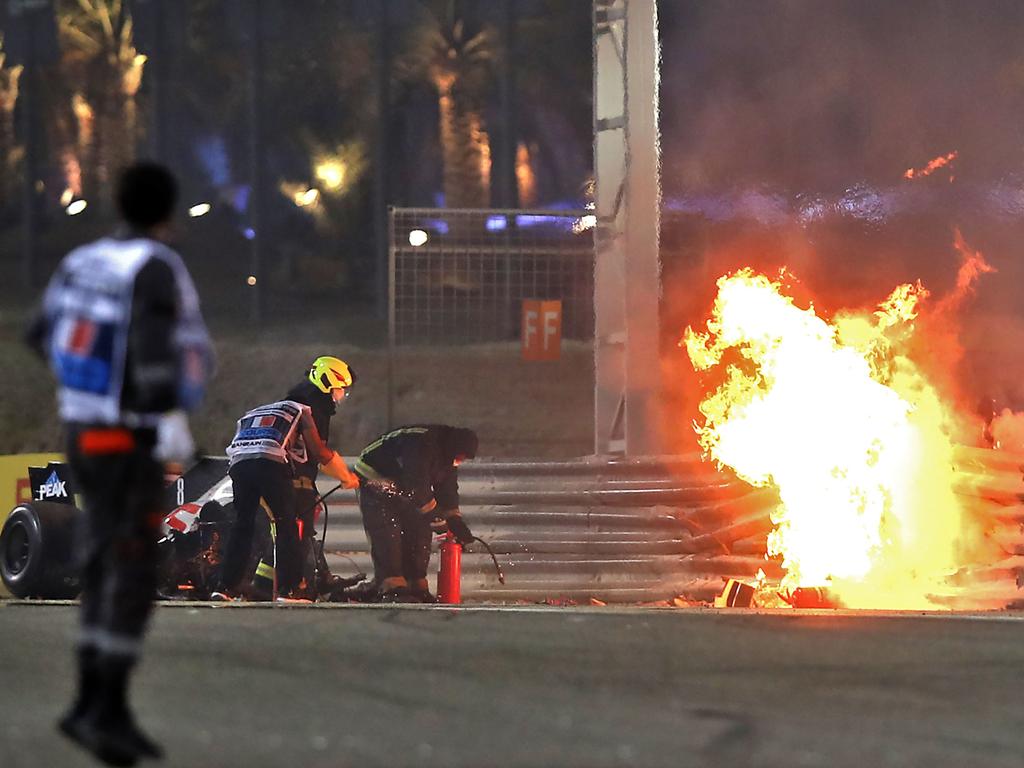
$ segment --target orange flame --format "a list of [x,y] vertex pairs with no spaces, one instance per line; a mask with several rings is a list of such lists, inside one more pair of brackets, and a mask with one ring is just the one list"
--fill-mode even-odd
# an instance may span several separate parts
[[[969,526],[954,487],[953,439],[959,420],[908,353],[928,291],[919,283],[898,286],[874,312],[841,312],[830,323],[811,308],[801,309],[783,292],[781,283],[747,269],[720,278],[712,315],[703,333],[688,328],[683,341],[696,371],[719,368],[725,380],[699,404],[704,421],[696,430],[704,453],[755,486],[776,486],[781,502],[773,515],[767,555],[781,557],[785,572],[782,588],[827,587],[847,606],[855,608],[936,608],[935,595],[956,592],[945,580],[960,564],[962,542]],[[984,270],[979,253],[965,262],[957,296]]]
[[[958,151],[952,151],[946,155],[937,157],[928,162],[923,168],[919,169],[910,168],[905,171],[903,175],[905,179],[911,179],[929,176],[937,170],[946,166],[956,159],[958,155]],[[954,177],[950,177],[951,183]]]
[[998,271],[986,261],[982,253],[967,244],[959,228],[954,228],[954,246],[961,258],[961,264],[958,270],[955,289],[941,301],[938,307],[938,311],[951,311],[960,307],[965,299],[973,293],[974,285],[979,277],[984,274]]

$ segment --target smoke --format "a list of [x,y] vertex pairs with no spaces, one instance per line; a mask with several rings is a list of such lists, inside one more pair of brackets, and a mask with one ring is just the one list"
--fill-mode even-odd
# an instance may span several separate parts
[[[685,376],[670,350],[682,329],[707,315],[719,275],[748,265],[771,274],[784,265],[800,279],[798,288],[825,311],[874,305],[899,284],[921,280],[937,299],[931,314],[938,343],[931,355],[948,366],[966,403],[993,399],[998,407],[1024,408],[1024,262],[1017,253],[1024,236],[1024,69],[1024,4],[1011,0],[966,3],[943,0],[766,0],[760,3],[720,0],[711,2],[662,2],[660,11],[663,46],[662,95],[664,315],[667,367],[675,377]],[[986,257],[965,268],[964,242]]]
[[919,328],[911,348],[912,355],[947,396],[962,404],[969,404],[978,394],[963,385],[964,375],[963,364],[966,352],[962,338],[963,318],[977,289],[977,282],[983,275],[997,271],[985,259],[981,252],[972,248],[965,240],[960,230],[956,228],[952,244],[960,259],[954,286],[948,293],[925,305],[918,323]]
[[1014,0],[987,0],[983,4],[940,0],[785,0],[696,2],[662,2],[662,128],[665,135],[666,191],[670,194],[766,182],[791,190],[846,190],[857,179],[881,186],[900,180],[907,168],[923,166],[937,156],[957,150],[961,176],[1003,175],[1008,167],[1019,168],[1024,155],[1017,128],[1024,118],[1020,93],[1024,82],[1024,57],[1018,44],[1024,27],[1024,6]]
[[1024,414],[1011,412],[1009,409],[1005,409],[992,420],[989,431],[994,444],[1001,449],[1009,451],[1024,453]]

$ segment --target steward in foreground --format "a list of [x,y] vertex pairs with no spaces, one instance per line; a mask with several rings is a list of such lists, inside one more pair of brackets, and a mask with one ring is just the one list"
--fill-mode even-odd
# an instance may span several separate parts
[[40,313],[28,333],[28,343],[48,361],[57,379],[60,416],[65,426],[67,460],[84,499],[85,533],[79,552],[82,563],[81,626],[78,642],[78,692],[75,702],[59,723],[60,731],[110,765],[131,766],[141,757],[161,757],[161,749],[137,728],[127,702],[128,679],[138,657],[157,584],[157,543],[165,462],[182,462],[193,457],[194,447],[184,412],[198,406],[214,360],[194,285],[179,255],[166,245],[178,191],[173,177],[161,166],[143,163],[127,169],[120,178],[116,202],[125,224],[122,231],[71,251],[59,265],[46,290]]

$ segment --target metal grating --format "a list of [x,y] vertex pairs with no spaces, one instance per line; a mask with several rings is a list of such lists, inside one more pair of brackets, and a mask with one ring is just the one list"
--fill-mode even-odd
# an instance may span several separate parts
[[527,299],[557,299],[562,301],[564,339],[592,339],[594,324],[593,297],[593,228],[583,229],[579,224],[589,211],[423,209],[419,208],[391,208],[389,218],[389,338],[392,345],[471,343],[510,341],[519,337],[521,302]]

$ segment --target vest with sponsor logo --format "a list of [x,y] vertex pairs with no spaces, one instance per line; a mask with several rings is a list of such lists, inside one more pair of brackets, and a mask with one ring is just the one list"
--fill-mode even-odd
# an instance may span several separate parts
[[149,260],[157,257],[169,265],[174,275],[179,300],[174,337],[180,360],[179,370],[178,405],[188,410],[199,406],[213,363],[212,347],[199,308],[198,297],[190,277],[178,254],[157,242],[143,238],[127,240],[105,238],[72,251],[59,266],[46,291],[42,305],[49,330],[47,345],[50,362],[58,380],[58,397],[61,417],[65,422],[123,424],[133,427],[155,425],[161,414],[123,411],[121,397],[123,392],[135,278]]
[[304,413],[310,414],[310,407],[294,401],[284,400],[260,406],[249,411],[238,420],[235,436],[225,450],[232,466],[241,460],[258,459],[268,459],[281,463],[292,461],[299,463],[305,462],[307,457],[304,440],[301,435],[300,422]]

